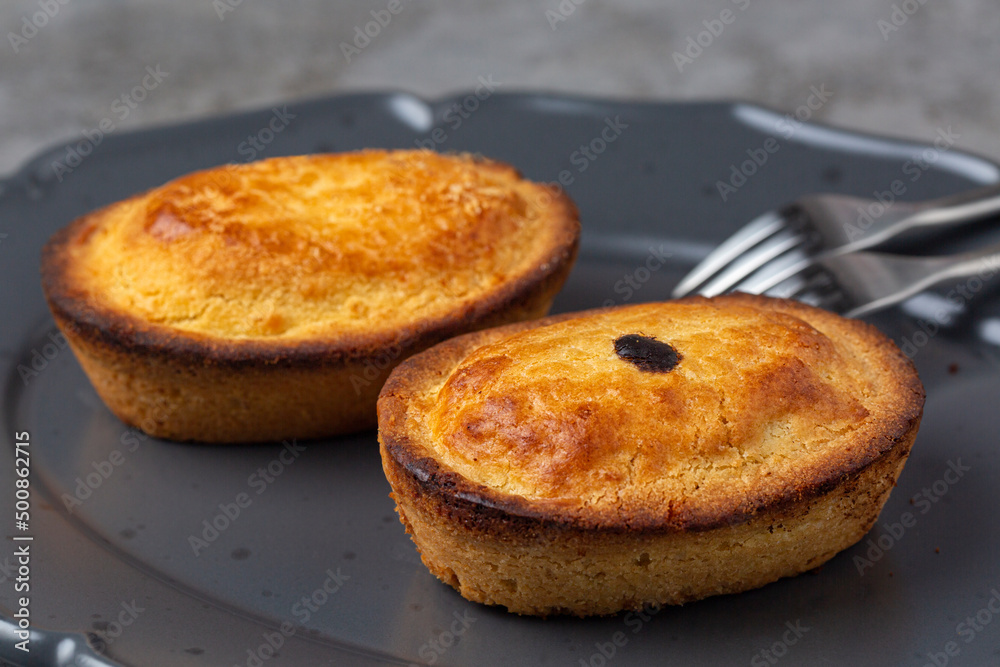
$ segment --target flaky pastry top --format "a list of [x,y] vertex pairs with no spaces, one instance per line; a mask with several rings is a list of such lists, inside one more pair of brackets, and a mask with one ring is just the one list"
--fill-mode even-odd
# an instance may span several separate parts
[[738,294],[709,300],[701,298],[598,310],[473,334],[444,343],[398,369],[383,391],[379,418],[389,450],[425,478],[433,471],[450,471],[469,483],[463,493],[520,512],[587,517],[605,525],[707,525],[751,514],[758,508],[800,499],[859,470],[888,450],[920,417],[924,393],[912,365],[889,340],[868,325],[792,302]]
[[427,151],[368,150],[363,152],[275,158],[242,165],[228,165],[190,174],[128,200],[110,205],[76,222],[57,248],[62,290],[52,291],[156,326],[226,339],[289,340],[400,330],[418,320],[432,320],[456,313],[540,271],[543,275],[557,257],[574,252],[579,226],[571,203],[522,178],[512,167],[466,155],[442,155]]

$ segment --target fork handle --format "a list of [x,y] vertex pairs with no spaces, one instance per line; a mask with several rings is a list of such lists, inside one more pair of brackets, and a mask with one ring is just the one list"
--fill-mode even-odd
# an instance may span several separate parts
[[928,285],[935,285],[947,280],[977,277],[984,281],[991,279],[1000,271],[1000,242],[978,250],[942,257],[924,258],[931,270],[927,277]]
[[946,225],[977,220],[1000,213],[1000,184],[989,186],[958,194],[932,200],[918,204],[920,210],[910,218],[910,224],[914,226],[929,226]]
[[[897,256],[889,256],[896,265],[896,278],[909,285],[901,292],[900,297],[912,295],[931,287],[939,286],[945,283],[967,279],[966,285],[955,284],[953,292],[961,296],[964,301],[969,301],[982,291],[988,280],[995,279],[1000,270],[1000,242],[975,251],[946,256],[914,258]],[[979,287],[974,287],[971,282],[976,277],[980,282]]]
[[901,208],[900,214],[886,216],[881,225],[877,222],[855,249],[869,248],[911,230],[954,226],[974,222],[996,215],[1000,215],[1000,183],[954,195],[922,202],[905,204]]
[[[949,301],[960,298],[962,303],[970,302],[982,291],[987,281],[995,278],[1000,271],[1000,242],[975,251],[946,256],[924,257],[914,257],[868,252],[863,252],[843,257],[869,258],[867,263],[863,263],[850,272],[850,276],[840,276],[840,279],[868,281],[878,279],[883,283],[880,296],[872,295],[871,300],[845,313],[846,317],[858,317],[898,303],[927,289],[952,281],[967,279],[966,285],[956,284],[947,297]],[[978,287],[972,284],[973,277],[980,281]],[[864,271],[865,267],[875,270]]]

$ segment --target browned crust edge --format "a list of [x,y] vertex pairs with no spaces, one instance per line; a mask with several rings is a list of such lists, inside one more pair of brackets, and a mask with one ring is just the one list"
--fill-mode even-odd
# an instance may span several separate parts
[[[763,512],[778,514],[822,496],[846,481],[852,480],[881,459],[907,456],[912,433],[918,428],[926,395],[911,361],[873,325],[850,319],[855,333],[870,345],[899,381],[895,388],[901,401],[893,421],[883,423],[852,456],[826,462],[823,467],[809,471],[808,479],[798,481],[793,491],[777,494],[771,489],[746,498],[734,508],[705,507],[696,512],[682,512],[672,506],[664,513],[648,512],[633,516],[588,509],[568,508],[553,502],[535,501],[497,491],[471,481],[437,462],[419,443],[413,442],[405,428],[409,395],[425,381],[460,362],[472,350],[488,342],[520,331],[611,310],[602,308],[550,317],[469,334],[448,340],[398,365],[383,387],[378,403],[379,439],[386,476],[404,483],[410,494],[418,494],[450,519],[469,530],[492,536],[516,534],[529,535],[545,530],[666,533],[670,532],[701,531],[748,522]],[[797,302],[739,293],[716,298],[715,303],[751,306],[802,315],[804,319],[843,319],[838,316]],[[710,303],[703,297],[689,297],[679,301]]]
[[[204,365],[236,369],[257,368],[291,368],[340,366],[379,355],[387,349],[410,351],[422,349],[455,335],[499,321],[504,315],[543,295],[554,296],[569,275],[578,253],[580,229],[578,210],[566,194],[541,184],[532,184],[551,198],[551,215],[557,226],[552,250],[544,260],[526,273],[502,285],[470,306],[459,308],[439,318],[422,320],[397,330],[338,336],[336,340],[313,339],[290,342],[247,340],[235,341],[192,332],[185,332],[148,322],[101,305],[89,305],[82,290],[73,286],[68,278],[68,258],[62,249],[72,243],[103,213],[101,209],[79,218],[53,235],[43,248],[41,258],[41,281],[49,307],[57,321],[65,322],[80,339],[103,349],[152,359],[176,361],[181,366]],[[485,161],[476,163],[481,167],[512,170],[521,179],[518,171],[500,162]]]
[[[655,604],[681,604],[714,595],[738,593],[815,568],[858,541],[872,528],[892,489],[916,435],[913,430],[891,456],[877,460],[855,478],[847,479],[821,498],[798,502],[780,512],[762,512],[747,522],[704,531],[646,533],[599,531],[533,524],[528,531],[489,536],[463,525],[453,523],[437,497],[422,495],[405,473],[390,479],[400,520],[420,551],[423,562],[434,575],[472,601],[506,607],[509,612],[541,616],[568,614],[578,616],[605,615]],[[621,573],[622,578],[600,576],[609,572]],[[642,555],[646,555],[648,568],[639,566]]]

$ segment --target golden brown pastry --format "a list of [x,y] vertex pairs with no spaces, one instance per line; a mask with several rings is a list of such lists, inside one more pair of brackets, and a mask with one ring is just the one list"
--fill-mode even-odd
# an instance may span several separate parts
[[118,417],[158,437],[215,442],[256,441],[327,436],[375,426],[375,398],[385,378],[399,360],[451,336],[488,326],[543,316],[568,274],[576,254],[579,231],[576,209],[566,197],[524,179],[508,165],[463,155],[446,156],[427,151],[373,151],[278,158],[242,165],[229,165],[194,173],[82,217],[53,236],[42,253],[42,280],[52,313],[102,399]]
[[744,294],[587,311],[477,332],[444,342],[400,365],[385,384],[378,404],[382,461],[401,518],[431,572],[472,601],[502,605],[520,614],[608,614],[653,603],[674,604],[749,589],[814,568],[857,541],[872,527],[908,455],[922,415],[924,392],[913,366],[894,344],[869,325],[794,302]]

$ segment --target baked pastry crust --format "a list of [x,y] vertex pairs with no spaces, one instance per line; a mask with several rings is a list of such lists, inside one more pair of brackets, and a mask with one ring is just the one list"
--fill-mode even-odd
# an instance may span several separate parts
[[[588,311],[474,333],[447,341],[399,365],[385,385],[378,403],[382,461],[401,518],[431,572],[471,600],[500,605],[521,614],[608,614],[649,604],[678,604],[716,594],[742,591],[812,569],[860,539],[874,523],[910,451],[922,413],[924,390],[910,361],[874,327],[794,302],[740,294]],[[616,349],[615,341],[631,334],[669,344],[678,353],[676,365],[657,373]]]
[[103,401],[124,421],[162,438],[215,442],[256,441],[327,436],[374,427],[377,392],[393,367],[402,359],[451,336],[489,326],[544,316],[576,257],[579,229],[576,209],[566,196],[524,179],[511,166],[467,155],[442,155],[427,151],[370,150],[354,153],[285,157],[200,171],[82,217],[55,234],[42,251],[42,281],[50,309]]

